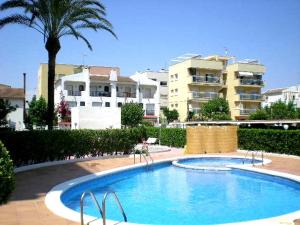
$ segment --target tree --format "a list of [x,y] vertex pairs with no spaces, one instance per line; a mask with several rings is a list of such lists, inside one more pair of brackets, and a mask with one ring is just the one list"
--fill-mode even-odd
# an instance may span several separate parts
[[269,116],[266,110],[264,109],[259,109],[254,112],[250,114],[249,119],[252,120],[268,120],[269,118]]
[[144,111],[142,105],[141,105],[137,103],[127,103],[123,105],[121,109],[121,121],[122,125],[131,127],[135,127],[142,123],[144,115]]
[[0,99],[0,126],[8,124],[7,123],[6,118],[7,114],[9,114],[11,112],[16,110],[17,109],[13,106],[11,106],[10,102],[8,100]]
[[288,104],[285,103],[280,100],[270,105],[272,106],[266,106],[264,109],[260,109],[250,115],[249,119],[254,120],[265,120],[272,119],[270,120],[290,119],[294,119],[299,118],[300,114],[299,115],[300,109],[296,108],[293,102],[288,102]]
[[223,98],[218,98],[208,101],[208,102],[203,104],[202,109],[201,107],[200,118],[203,120],[231,120],[228,102]]
[[106,14],[106,10],[103,4],[96,0],[9,0],[0,4],[0,11],[21,9],[25,12],[15,13],[0,19],[0,29],[9,24],[20,24],[34,29],[43,35],[45,43],[45,47],[48,53],[48,105],[47,120],[48,128],[52,130],[54,114],[54,87],[55,73],[56,57],[61,47],[60,42],[60,38],[64,36],[72,36],[78,39],[82,39],[87,45],[90,50],[92,50],[92,46],[80,31],[83,29],[93,29],[94,31],[103,30],[107,31],[116,37],[115,33],[113,32],[111,23],[105,18]]
[[29,104],[29,108],[28,112],[29,122],[31,125],[44,126],[46,125],[47,113],[47,105],[46,100],[42,97],[41,97],[37,100],[36,101],[36,96],[33,96],[32,100]]
[[178,119],[179,115],[178,111],[176,109],[170,110],[168,108],[164,108],[163,111],[163,113],[166,118],[168,122],[168,123],[173,122],[173,121]]
[[61,100],[57,108],[57,112],[60,120],[63,121],[71,122],[70,121],[71,112],[68,104],[65,100],[63,95],[61,95]]
[[266,106],[265,109],[267,112],[271,120],[272,119],[296,119],[297,117],[297,113],[296,108],[293,102],[288,102],[288,104],[286,104],[280,100],[271,105],[270,107]]

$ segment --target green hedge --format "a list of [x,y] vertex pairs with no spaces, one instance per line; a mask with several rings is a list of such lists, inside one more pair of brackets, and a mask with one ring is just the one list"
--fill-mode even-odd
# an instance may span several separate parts
[[106,153],[108,154],[119,153],[128,154],[136,144],[140,142],[143,137],[145,137],[145,131],[142,127],[141,128],[102,130],[65,130],[43,131],[26,131],[18,132],[8,131],[0,132],[0,138],[10,152],[15,166],[19,166],[44,162],[48,161],[68,159],[73,156],[80,158],[87,155],[94,156],[99,156]]
[[254,129],[240,128],[238,131],[239,148],[247,150],[264,150],[268,152],[297,155],[300,156],[300,130],[285,130],[263,129]]
[[12,191],[14,190],[15,184],[14,170],[13,163],[10,157],[9,153],[4,146],[0,140],[0,205],[6,202],[7,202],[8,199]]
[[161,143],[161,145],[164,145],[176,147],[184,147],[184,146],[186,142],[186,131],[185,129],[177,128],[161,128],[161,138],[160,135],[160,128],[154,127],[146,127],[146,134],[147,138],[150,137],[154,137],[160,139]]

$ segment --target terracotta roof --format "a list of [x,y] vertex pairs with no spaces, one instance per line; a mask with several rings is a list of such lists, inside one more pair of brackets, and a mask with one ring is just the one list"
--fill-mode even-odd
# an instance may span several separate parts
[[95,75],[109,75],[111,71],[111,70],[115,70],[116,71],[118,76],[120,76],[120,68],[118,67],[112,67],[96,66],[90,66],[89,69],[89,73]]
[[[128,77],[121,76],[117,76],[117,81],[120,82],[132,83],[136,83],[135,81]],[[98,81],[109,81],[109,76],[95,76],[91,75],[90,78],[91,80]]]
[[12,98],[16,99],[23,98],[21,99],[25,98],[24,91],[24,89],[20,88],[0,88],[0,98]]

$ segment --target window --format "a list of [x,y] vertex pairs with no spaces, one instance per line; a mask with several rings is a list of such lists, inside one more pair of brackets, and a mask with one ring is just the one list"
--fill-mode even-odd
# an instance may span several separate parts
[[178,80],[178,74],[175,74],[175,80]]
[[174,77],[174,75],[171,75],[171,79],[175,78]]
[[163,81],[161,81],[160,84],[162,86],[167,86],[167,82]]
[[172,109],[174,106],[174,104],[171,104]]
[[176,102],[175,107],[178,107],[178,104]]
[[197,71],[196,72],[196,68],[189,68],[189,71],[190,75],[196,75]]
[[116,89],[117,93],[119,91],[119,87],[117,85]]
[[102,102],[92,102],[92,106],[95,107],[102,107]]
[[79,85],[79,91],[84,91],[84,85]]
[[105,102],[105,107],[110,107],[110,102]]
[[104,92],[109,92],[109,86],[105,86],[104,88]]
[[120,102],[118,102],[118,107],[121,108],[122,107],[122,103]]
[[155,115],[155,105],[153,104],[146,104],[146,115]]
[[67,101],[67,103],[69,106],[70,107],[76,107],[77,106],[77,102],[75,101]]
[[85,102],[83,101],[81,101],[80,104],[80,106],[85,106]]

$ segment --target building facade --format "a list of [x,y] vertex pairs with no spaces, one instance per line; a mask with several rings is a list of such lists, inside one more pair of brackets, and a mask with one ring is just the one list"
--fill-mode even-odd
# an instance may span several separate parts
[[263,93],[264,103],[263,101],[263,106],[270,106],[274,103],[280,100],[281,101],[286,103],[291,102],[298,108],[300,108],[300,83],[299,85],[283,88],[271,89]]
[[65,101],[67,101],[70,107],[81,107],[94,108],[98,107],[115,108],[120,108],[123,104],[131,102],[143,104],[143,108],[145,112],[145,119],[149,119],[157,124],[159,117],[159,88],[158,83],[151,80],[145,77],[137,76],[128,77],[120,76],[118,70],[111,69],[107,74],[103,74],[104,72],[94,67],[83,68],[82,72],[62,77],[55,81],[55,104],[59,104],[63,95]]
[[[48,64],[44,63],[43,63],[39,65],[38,74],[38,78],[37,93],[37,97],[43,96],[46,100],[47,102],[48,96]],[[55,71],[56,72],[55,76],[55,80],[57,80],[67,75],[70,75],[80,73],[83,71],[83,66],[81,65],[65,64],[56,64]],[[90,67],[91,73],[94,74],[106,75],[110,73],[111,69],[112,70],[116,71],[119,76],[120,74],[120,69],[117,67],[92,66],[91,66]]]
[[203,104],[214,98],[225,98],[229,104],[231,116],[233,120],[246,119],[250,113],[259,108],[262,100],[261,95],[261,87],[263,86],[262,77],[265,71],[265,67],[256,61],[248,61],[228,63],[234,58],[227,56],[220,56],[216,55],[204,57],[198,55],[186,57],[179,57],[174,64],[169,67],[169,102],[168,104],[170,109],[176,109],[179,113],[179,118],[182,122],[186,120],[190,111],[198,115]]
[[168,71],[163,69],[159,70],[161,71],[153,71],[147,70],[143,72],[139,73],[143,75],[144,75],[148,78],[159,83],[160,101],[160,108],[161,110],[168,107]]
[[25,98],[24,89],[22,88],[12,88],[11,86],[0,84],[0,99],[8,100],[10,102],[11,106],[13,106],[17,109],[6,116],[6,120],[8,121],[9,126],[17,130],[22,130],[24,127],[24,102]]

